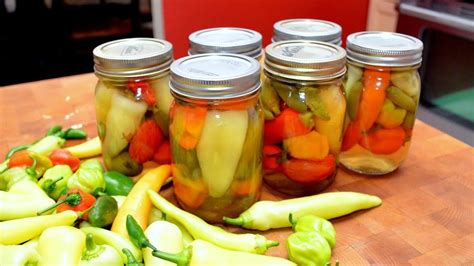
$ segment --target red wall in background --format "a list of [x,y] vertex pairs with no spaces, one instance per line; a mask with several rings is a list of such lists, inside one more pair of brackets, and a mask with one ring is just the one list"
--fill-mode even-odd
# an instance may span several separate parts
[[187,55],[189,34],[197,30],[213,27],[221,27],[225,26],[249,28],[260,32],[263,36],[264,46],[270,43],[274,23],[279,20],[291,18],[317,18],[332,21],[341,25],[343,29],[343,41],[349,33],[365,30],[366,26],[368,7],[368,0],[284,0],[238,0],[234,1],[218,0],[163,0],[163,7],[165,38],[173,43],[175,59]]

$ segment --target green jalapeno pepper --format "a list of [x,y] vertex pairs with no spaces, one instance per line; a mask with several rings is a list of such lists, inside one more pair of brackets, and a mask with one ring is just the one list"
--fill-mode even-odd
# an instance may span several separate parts
[[143,266],[144,264],[138,261],[130,250],[126,248],[123,248],[122,251],[122,253],[126,256],[127,260],[126,264],[124,265],[129,266]]
[[307,106],[306,105],[300,97],[299,93],[297,88],[293,87],[290,85],[285,84],[275,81],[271,81],[272,86],[283,101],[291,108],[292,108],[301,113],[305,112],[307,110]]
[[28,144],[26,145],[21,145],[14,147],[11,149],[10,149],[5,158],[5,160],[8,160],[15,152],[28,149],[28,148],[32,146]]
[[60,125],[56,125],[48,129],[45,136],[49,136],[58,134],[62,130],[62,126]]
[[112,224],[117,214],[118,210],[118,206],[116,200],[110,196],[105,195],[101,196],[97,199],[89,213],[88,220],[91,225],[95,227],[104,227]]
[[128,177],[118,172],[114,171],[109,171],[104,174],[105,183],[106,183],[105,193],[112,196],[114,195],[118,195],[127,196],[128,194],[131,190],[134,184],[132,180]]
[[286,242],[286,247],[288,252],[288,256],[290,260],[298,265],[309,266],[321,266],[325,265],[330,262],[331,254],[331,250],[330,246],[326,240],[323,236],[316,232],[296,232],[289,236]]

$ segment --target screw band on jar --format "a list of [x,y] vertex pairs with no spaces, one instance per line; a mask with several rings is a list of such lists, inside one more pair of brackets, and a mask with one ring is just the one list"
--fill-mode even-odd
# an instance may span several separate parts
[[382,175],[393,171],[398,168],[407,155],[411,140],[412,130],[414,125],[421,87],[420,80],[417,70],[421,62],[423,43],[416,38],[402,34],[386,32],[360,32],[349,35],[347,41],[348,63],[348,70],[344,80],[344,85],[347,102],[347,114],[348,120],[343,139],[340,161],[346,168],[364,174]]
[[333,22],[315,19],[289,19],[280,21],[274,24],[272,42],[291,40],[304,40],[328,42],[340,46],[342,43],[341,38],[342,30],[341,26]]

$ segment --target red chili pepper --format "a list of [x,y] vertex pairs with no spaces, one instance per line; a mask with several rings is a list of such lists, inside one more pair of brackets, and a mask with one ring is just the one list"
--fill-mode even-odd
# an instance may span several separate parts
[[94,196],[79,189],[71,189],[67,194],[63,195],[59,198],[57,203],[38,213],[40,215],[51,210],[55,208],[57,213],[63,212],[67,210],[70,210],[81,213],[80,217],[84,220],[87,220],[89,214],[89,210],[94,204],[96,200]]
[[163,140],[163,134],[161,130],[157,124],[152,120],[148,120],[143,122],[133,137],[129,148],[129,152],[131,159],[141,164],[146,162],[152,160],[155,153]]
[[354,121],[349,123],[349,124],[345,132],[341,148],[342,151],[346,151],[352,148],[359,140],[361,136],[361,129],[360,122],[357,120]]
[[21,151],[15,152],[11,157],[8,163],[8,167],[10,168],[17,167],[27,167],[32,166],[33,162],[33,159],[29,156],[31,156],[31,152],[27,150],[23,150]]
[[53,164],[54,165],[66,165],[70,166],[71,169],[74,173],[79,167],[80,163],[81,163],[79,158],[73,155],[70,151],[63,149],[59,149],[54,151],[53,151],[51,155],[49,157]]
[[294,159],[288,160],[282,163],[282,169],[284,174],[290,179],[296,182],[303,183],[309,183],[321,181],[325,179],[331,175],[335,171],[336,165],[336,158],[331,154],[330,154],[322,160],[318,161],[304,160]]
[[263,168],[267,170],[274,170],[278,169],[279,166],[278,159],[277,157],[272,157],[264,156],[263,159],[262,164],[263,162]]
[[406,134],[403,128],[399,126],[395,128],[390,129],[386,129],[382,128],[368,134],[360,139],[359,144],[368,150],[375,154],[390,154],[395,152],[400,149],[404,142]]
[[158,149],[154,155],[154,161],[159,164],[170,164],[171,162],[171,153],[170,144],[167,140],[160,145]]
[[282,151],[283,150],[279,147],[275,145],[264,145],[263,150],[263,154],[267,156],[274,156],[280,154]]
[[278,143],[289,137],[293,137],[306,134],[310,132],[311,128],[306,127],[306,126],[300,118],[300,114],[296,111],[290,108],[286,108],[274,119],[266,122],[264,126],[264,141],[266,145],[270,145]]
[[156,101],[155,93],[153,89],[150,85],[150,84],[144,81],[138,81],[130,80],[128,84],[128,89],[134,93],[138,99],[140,99],[147,103],[151,108],[155,105]]

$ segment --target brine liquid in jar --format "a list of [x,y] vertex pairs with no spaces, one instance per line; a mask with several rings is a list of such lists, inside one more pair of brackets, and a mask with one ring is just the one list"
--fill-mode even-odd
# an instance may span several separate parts
[[172,106],[170,116],[170,137],[172,156],[172,170],[175,196],[182,208],[210,222],[222,222],[223,216],[235,217],[248,208],[259,198],[262,181],[262,159],[263,115],[258,98],[260,89],[259,73],[260,69],[258,62],[247,56],[224,54],[204,54],[186,57],[176,61],[171,67],[171,89],[175,100]]
[[284,41],[273,43],[266,47],[265,60],[265,78],[262,87],[261,100],[263,105],[265,118],[263,160],[265,182],[275,190],[288,194],[298,196],[314,194],[320,192],[333,182],[337,171],[337,160],[341,147],[341,139],[346,109],[346,101],[342,91],[342,77],[346,71],[345,62],[345,52],[341,47],[327,43],[311,41]]
[[420,78],[417,70],[421,62],[422,43],[418,39],[401,34],[378,32],[361,32],[352,34],[348,38],[348,70],[344,79],[344,86],[347,103],[347,112],[340,161],[346,168],[359,173],[377,175],[389,173],[397,169],[406,157],[409,149],[420,93]]
[[168,137],[168,118],[170,105],[173,99],[169,87],[169,68],[172,61],[172,46],[168,41],[148,38],[134,38],[114,41],[103,44],[94,49],[95,73],[99,79],[95,92],[95,103],[98,134],[101,140],[103,158],[107,169],[117,171],[129,176],[137,175],[142,171],[144,162],[153,161],[160,164],[169,164],[171,159]]

